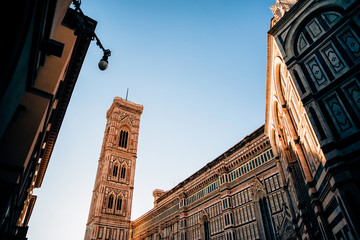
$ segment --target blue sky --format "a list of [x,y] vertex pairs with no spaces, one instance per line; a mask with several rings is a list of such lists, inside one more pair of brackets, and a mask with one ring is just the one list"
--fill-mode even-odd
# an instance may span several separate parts
[[112,51],[107,70],[102,72],[96,66],[103,52],[92,42],[76,85],[41,188],[34,191],[38,198],[29,223],[28,239],[83,239],[106,121],[105,115],[115,96],[125,97],[129,87],[128,100],[144,105],[144,111],[141,118],[132,215],[133,220],[153,208],[152,191],[157,188],[165,190],[170,189],[227,150],[264,123],[265,118],[266,46],[266,36],[272,15],[269,8],[276,1],[270,0],[242,1],[238,0],[114,0],[103,1],[89,0],[82,2],[81,8],[86,15],[98,21],[96,33],[104,46]]

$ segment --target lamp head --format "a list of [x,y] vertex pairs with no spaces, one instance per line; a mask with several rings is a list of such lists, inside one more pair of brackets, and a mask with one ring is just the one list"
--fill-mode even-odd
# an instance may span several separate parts
[[99,62],[98,65],[99,69],[103,71],[107,69],[108,65],[108,57],[111,56],[111,51],[108,49],[104,50],[106,49],[103,49],[103,47],[101,47],[103,50],[104,54],[102,58]]
[[103,58],[99,61],[98,65],[99,69],[103,71],[107,69],[108,65],[108,60],[106,59],[109,59],[105,56],[103,56]]

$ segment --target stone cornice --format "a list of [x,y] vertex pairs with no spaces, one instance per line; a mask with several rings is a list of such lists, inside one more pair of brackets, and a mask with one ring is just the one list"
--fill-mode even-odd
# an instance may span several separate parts
[[[245,137],[245,138],[215,159],[193,174],[182,182],[180,183],[172,189],[167,192],[157,200],[157,203],[159,203],[165,199],[179,189],[190,183],[197,178],[210,169],[211,169],[220,163],[225,159],[230,156],[236,152],[240,149],[244,147],[255,139],[260,136],[264,133],[264,125],[262,125],[262,126],[249,135]],[[250,156],[249,155],[249,153],[246,158],[246,156],[242,159],[245,159]]]
[[110,108],[107,112],[106,117],[109,118],[112,113],[113,112],[115,107],[117,107],[129,112],[136,114],[141,115],[143,110],[143,106],[139,104],[134,103],[123,99],[119,97],[115,97],[114,100],[114,101]]
[[[79,35],[77,37],[68,67],[66,74],[64,77],[64,81],[61,82],[57,95],[58,102],[56,107],[51,114],[51,126],[50,130],[46,134],[46,144],[38,172],[38,176],[35,182],[35,187],[37,188],[41,187],[42,182],[57,138],[63,120],[74,88],[84,60],[86,54],[91,41],[91,38],[86,35],[86,34],[79,31]],[[74,17],[76,13],[71,9],[69,9],[63,20],[62,25],[74,30],[76,29],[76,22],[74,22]],[[97,22],[90,18],[86,18],[92,30],[96,30],[95,29]]]
[[264,133],[269,135],[270,131],[269,127],[270,127],[270,116],[271,96],[271,77],[272,69],[271,71],[272,57],[273,45],[272,36],[269,34],[267,34],[267,53],[266,80],[266,93],[265,112],[265,126]]

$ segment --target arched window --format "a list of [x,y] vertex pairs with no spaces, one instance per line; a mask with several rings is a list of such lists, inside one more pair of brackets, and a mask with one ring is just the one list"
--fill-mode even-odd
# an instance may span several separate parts
[[108,204],[108,208],[111,209],[113,208],[113,203],[114,199],[112,195],[110,197],[109,195]]
[[120,133],[119,143],[119,147],[126,148],[127,148],[128,136],[128,132],[124,130],[121,130]]
[[116,209],[117,211],[121,211],[122,203],[122,198],[120,197],[118,197],[116,203]]
[[118,167],[119,166],[115,165],[114,164],[113,171],[112,175],[115,177],[117,176],[118,172]]
[[122,166],[120,176],[121,179],[124,179],[125,177],[126,171],[126,167],[124,166]]

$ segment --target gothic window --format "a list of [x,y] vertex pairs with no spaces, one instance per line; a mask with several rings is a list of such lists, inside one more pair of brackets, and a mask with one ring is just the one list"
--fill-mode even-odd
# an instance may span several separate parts
[[117,176],[118,172],[118,166],[116,165],[114,165],[112,174],[115,178]]
[[273,238],[274,240],[274,235],[271,220],[271,215],[270,217],[268,202],[267,204],[266,198],[261,198],[260,200],[259,198],[259,203],[261,212],[262,220],[263,218],[263,223],[265,231],[266,239],[272,240]]
[[112,209],[113,207],[113,203],[114,199],[112,195],[111,195],[108,200],[108,207],[107,205],[108,209]]
[[116,209],[117,211],[121,211],[122,203],[122,198],[120,197],[118,197],[116,203]]
[[120,174],[120,178],[123,179],[125,179],[126,169],[126,167],[124,166],[122,166]]
[[128,132],[124,130],[121,130],[120,133],[119,143],[119,147],[123,148],[127,148],[128,136]]
[[205,219],[204,222],[204,228],[205,240],[210,240],[209,224],[209,223],[207,219]]

